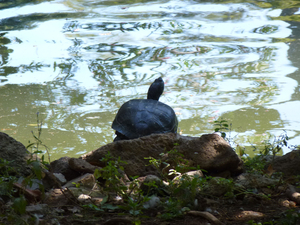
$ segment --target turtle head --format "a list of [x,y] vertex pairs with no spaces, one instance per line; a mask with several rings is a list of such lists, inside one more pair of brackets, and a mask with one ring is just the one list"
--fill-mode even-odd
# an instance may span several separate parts
[[157,79],[155,79],[155,80],[150,86],[148,90],[147,99],[151,99],[156,100],[158,101],[163,92],[164,88],[164,82],[162,78],[161,77]]

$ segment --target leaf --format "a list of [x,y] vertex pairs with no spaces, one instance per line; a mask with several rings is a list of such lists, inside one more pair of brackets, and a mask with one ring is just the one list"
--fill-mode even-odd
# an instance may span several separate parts
[[101,173],[99,169],[95,169],[94,174],[95,179],[99,179],[97,178],[101,177]]
[[101,205],[105,204],[108,200],[108,195],[107,195],[104,197],[103,198],[101,202]]
[[41,180],[42,178],[42,170],[40,166],[40,163],[37,161],[33,161],[32,163],[31,161],[32,168],[34,172],[37,177],[37,178]]
[[26,212],[26,207],[27,203],[25,198],[23,197],[25,196],[22,196],[18,198],[15,198],[13,203],[12,207],[16,213],[23,214]]
[[110,204],[106,204],[101,207],[103,209],[114,210],[119,208],[120,207],[116,206]]

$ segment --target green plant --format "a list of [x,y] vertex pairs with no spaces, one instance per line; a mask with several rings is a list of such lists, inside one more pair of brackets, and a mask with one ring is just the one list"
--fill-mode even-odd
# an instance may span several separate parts
[[163,204],[163,211],[158,217],[165,220],[169,220],[174,218],[177,217],[183,216],[184,212],[191,210],[187,207],[183,207],[176,197],[169,197]]
[[225,139],[226,137],[226,132],[224,132],[229,130],[229,128],[228,127],[232,125],[230,124],[229,126],[228,121],[224,120],[219,120],[221,121],[216,120],[218,121],[214,121],[214,125],[219,127],[215,128],[215,132],[220,132],[222,137]]
[[140,225],[141,223],[140,217],[143,217],[143,205],[146,200],[147,199],[145,199],[141,201],[130,198],[129,197],[125,205],[122,205],[118,207],[126,211],[134,218],[133,223],[135,225]]
[[101,202],[101,204],[100,205],[96,205],[91,203],[89,204],[83,205],[83,208],[89,209],[100,212],[104,212],[106,210],[113,210],[118,209],[118,207],[111,204],[108,204],[108,197],[109,199],[108,195],[106,195]]
[[[160,171],[161,176],[167,179],[168,178],[164,176],[166,175],[161,171],[161,166],[164,165],[164,169],[171,167],[170,163],[171,163],[173,168],[169,170],[169,174],[167,175],[180,175],[180,174],[188,171],[198,169],[195,167],[190,167],[189,164],[188,160],[184,159],[184,155],[178,151],[175,147],[179,145],[178,143],[174,143],[174,148],[169,151],[165,153],[160,153],[161,158],[160,159],[156,159],[153,157],[147,157],[143,158],[149,160],[149,164],[146,166],[152,165],[156,168],[159,173]],[[162,159],[164,156],[168,156],[167,157],[168,162],[163,161]]]
[[26,224],[20,216],[25,213],[27,203],[26,200],[22,194],[17,196],[16,190],[14,188],[14,183],[17,182],[17,177],[16,177],[10,174],[16,174],[16,172],[14,168],[9,165],[13,162],[4,159],[0,159],[0,196],[4,199],[8,199],[13,203],[8,207],[0,207],[0,224],[5,224],[7,223],[3,221],[9,221],[14,223],[12,224]]
[[233,180],[232,179],[228,179],[220,177],[221,178],[215,179],[217,185],[221,187],[225,190],[226,190],[226,194],[225,192],[224,197],[229,198],[233,198],[235,197],[234,192],[235,188],[235,184]]
[[115,158],[108,152],[101,160],[101,161],[106,163],[106,166],[99,170],[97,168],[94,173],[95,178],[97,179],[100,177],[104,179],[105,180],[105,184],[104,186],[106,190],[113,191],[118,195],[122,196],[126,195],[127,187],[121,180],[122,176],[124,175],[120,172],[125,170],[124,169],[122,165],[123,164],[127,164],[127,162],[121,160],[120,157],[116,158]]
[[[48,156],[48,163],[50,163],[50,157],[49,148],[43,143],[41,139],[42,129],[42,121],[39,120],[39,112],[37,112],[37,128],[38,134],[36,135],[32,130],[31,132],[35,140],[36,141],[32,143],[31,144],[29,140],[29,144],[26,147],[28,150],[30,147],[32,156],[43,153],[44,152],[40,150],[40,146],[44,147]],[[41,158],[43,164],[47,164],[46,160],[45,162],[44,159],[44,155],[42,155]]]
[[300,223],[300,211],[297,209],[290,209],[282,213],[281,218],[278,222],[278,224],[287,225],[295,225]]
[[[174,148],[174,149],[171,150],[167,152],[168,158],[175,166],[174,165],[174,170],[180,173],[187,172],[188,170],[192,170],[196,168],[194,167],[190,167],[189,164],[188,160],[184,159],[184,155],[182,153],[178,152],[178,150]],[[174,146],[178,146],[177,142],[176,144],[175,142]]]
[[199,192],[202,185],[200,183],[204,180],[196,176],[192,178],[184,174],[178,179],[180,180],[174,179],[174,180],[170,182],[170,188],[173,196],[176,196],[178,201],[182,207],[186,206],[191,207],[193,206],[196,196]]
[[244,165],[247,171],[247,172],[254,173],[264,174],[264,170],[266,163],[266,161],[262,155],[255,155],[255,156],[251,158],[252,157],[242,157],[243,161],[244,161]]
[[12,197],[13,183],[17,181],[17,178],[11,175],[11,173],[15,173],[16,172],[14,168],[9,165],[11,162],[8,161],[4,159],[0,159],[0,194],[1,196],[5,196]]
[[[5,216],[1,215],[4,219],[15,224],[28,224],[29,220],[35,220],[34,216],[33,218],[23,219],[21,215],[26,213],[27,200],[24,196],[22,191],[25,191],[21,189],[17,192],[14,188],[18,184],[13,184],[17,182],[17,177],[12,176],[11,174],[17,174],[13,167],[9,166],[12,162],[5,161],[7,160],[0,159],[0,195],[8,197],[12,203],[10,207],[8,207]],[[41,180],[43,176],[43,168],[48,162],[44,161],[44,154],[40,161],[36,155],[44,152],[40,150],[40,147],[44,147],[48,156],[49,163],[50,161],[49,148],[43,143],[41,139],[42,129],[42,123],[39,119],[39,113],[37,113],[37,126],[38,132],[37,136],[33,131],[31,132],[35,140],[35,142],[28,144],[27,149],[31,149],[31,157],[27,160],[27,164],[31,166],[33,172],[27,177],[22,177],[22,187],[32,186],[33,182],[37,183],[35,178]],[[42,183],[38,183],[39,188],[44,195],[44,187]]]
[[287,140],[288,142],[289,137],[287,135],[285,131],[283,131],[285,132],[277,137],[275,136],[273,139],[273,141],[269,141],[271,140],[271,134],[269,138],[269,139],[264,141],[264,148],[261,152],[261,154],[266,155],[272,155],[274,161],[275,156],[281,151],[283,147],[288,145]]
[[160,159],[155,159],[154,157],[150,156],[151,157],[146,157],[143,159],[147,159],[149,162],[149,164],[145,166],[153,165],[159,172],[160,170],[160,166],[162,162],[162,160]]

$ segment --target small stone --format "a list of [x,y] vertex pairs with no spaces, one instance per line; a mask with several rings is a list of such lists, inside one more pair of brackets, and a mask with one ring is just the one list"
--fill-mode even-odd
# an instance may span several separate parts
[[88,202],[90,202],[91,197],[89,195],[81,194],[81,196],[80,194],[78,198],[77,198],[79,202],[83,203]]
[[145,202],[143,206],[145,209],[152,209],[157,207],[160,203],[160,198],[156,196],[152,196],[149,201]]
[[96,181],[94,175],[92,174],[85,174],[83,175],[72,180],[71,180],[63,186],[63,188],[76,186],[76,184],[79,184],[85,187],[93,188],[95,184]]
[[103,203],[104,199],[104,197],[94,197],[96,198],[92,198],[91,201],[96,205],[101,205]]
[[41,213],[45,211],[48,207],[48,205],[46,204],[39,204],[35,205],[32,205],[26,206],[26,212],[29,213]]
[[248,220],[261,218],[265,215],[264,214],[260,212],[250,211],[243,211],[241,212],[235,216],[238,219],[244,220]]
[[62,173],[68,181],[73,179],[81,175],[80,173],[72,169],[69,164],[70,157],[65,156],[57,160],[55,160],[50,163],[51,171],[53,173]]
[[155,183],[153,184],[159,188],[163,187],[164,185],[161,179],[158,177],[154,175],[147,175],[146,177],[140,178],[139,178],[141,181],[140,189],[146,194],[147,192],[148,194],[150,190],[152,190],[157,189],[146,184]]
[[174,181],[179,181],[182,177],[186,177],[185,178],[187,177],[190,178],[190,179],[203,177],[203,174],[201,170],[197,170],[195,171],[191,171],[187,172],[175,177],[173,180]]
[[247,188],[262,188],[278,184],[279,180],[277,179],[272,179],[259,174],[245,173],[243,173],[237,177],[236,183],[243,186]]
[[53,173],[53,174],[61,184],[65,184],[67,181],[64,175],[60,173]]
[[289,207],[289,201],[285,199],[281,199],[278,201],[280,205],[285,207]]
[[74,203],[74,199],[73,195],[69,194],[71,193],[65,189],[54,189],[52,190],[46,194],[46,196],[44,202],[51,206],[55,206],[58,207],[64,205],[72,204]]
[[289,203],[289,207],[296,207],[296,203],[294,201],[290,201]]
[[70,158],[69,162],[70,168],[78,172],[83,173],[94,173],[95,169],[101,169],[101,167],[94,166],[89,163],[86,161],[82,159],[76,158]]

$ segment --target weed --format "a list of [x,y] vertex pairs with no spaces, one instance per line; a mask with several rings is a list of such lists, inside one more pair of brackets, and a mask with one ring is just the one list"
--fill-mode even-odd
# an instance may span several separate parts
[[100,170],[96,169],[94,173],[95,178],[97,179],[100,177],[104,179],[105,181],[105,185],[104,185],[106,190],[114,191],[117,195],[122,196],[126,195],[127,188],[121,180],[122,176],[124,175],[120,172],[125,170],[124,169],[122,165],[123,164],[127,164],[127,162],[123,161],[122,161],[119,156],[116,160],[109,152],[105,155],[105,157],[101,159],[101,161],[107,163],[105,164],[107,165]]
[[273,141],[271,143],[271,137],[270,135],[269,139],[263,142],[264,144],[264,148],[261,152],[261,154],[266,155],[273,155],[273,161],[275,157],[281,150],[282,152],[282,147],[289,145],[287,143],[287,142],[289,138],[286,133],[285,130],[283,134],[282,134],[278,137],[274,137]]
[[260,155],[257,155],[252,158],[250,157],[242,157],[243,161],[244,161],[244,165],[247,171],[247,172],[254,173],[264,174],[264,170],[266,163],[266,159],[265,161],[264,156]]
[[17,178],[13,176],[9,175],[12,173],[10,172],[15,172],[14,168],[10,166],[9,167],[10,162],[6,160],[2,159],[0,159],[0,195],[3,196],[12,197],[12,193],[13,183],[16,182]]
[[[36,141],[32,143],[31,144],[29,140],[29,144],[25,147],[28,149],[31,148],[32,151],[31,152],[32,155],[43,153],[44,152],[40,150],[40,146],[44,147],[48,156],[48,163],[52,162],[50,161],[50,157],[49,148],[42,142],[41,138],[42,130],[42,120],[40,123],[39,116],[39,112],[37,112],[37,128],[38,132],[37,136],[32,130],[31,132],[35,140]],[[44,161],[44,155],[42,155],[41,158],[43,164],[47,164],[47,162]]]
[[215,132],[220,132],[221,134],[221,138],[222,136],[224,140],[226,137],[226,132],[224,132],[229,130],[228,126],[229,127],[230,126],[231,128],[231,123],[229,126],[228,121],[224,120],[219,120],[221,121],[214,121],[214,125],[219,127],[215,128]]
[[183,207],[181,203],[180,202],[176,197],[171,197],[166,200],[166,201],[163,205],[163,213],[158,216],[160,218],[165,220],[169,220],[174,218],[177,217],[183,216],[185,212],[191,210],[187,207]]
[[278,224],[290,225],[299,224],[300,222],[300,214],[299,210],[294,209],[290,209],[286,211],[281,215],[281,219],[278,222]]
[[143,210],[142,212],[143,206],[143,205],[145,201],[138,201],[131,198],[128,198],[127,204],[119,206],[119,208],[124,210],[128,212],[129,212],[129,214],[135,218],[134,220],[134,224],[138,225],[142,223],[141,222],[139,218],[143,216]]

